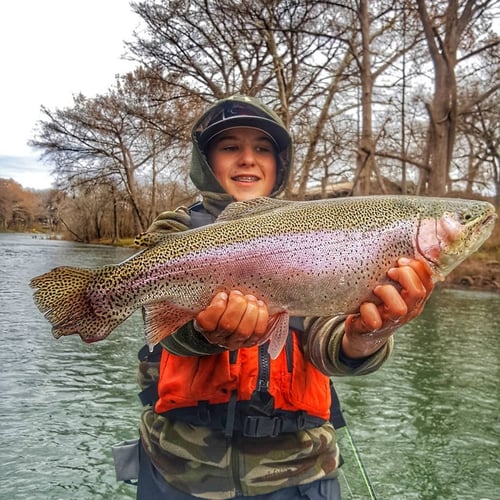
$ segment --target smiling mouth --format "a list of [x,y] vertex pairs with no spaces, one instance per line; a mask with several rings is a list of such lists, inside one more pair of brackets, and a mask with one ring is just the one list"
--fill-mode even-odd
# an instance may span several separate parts
[[248,183],[258,182],[261,179],[255,176],[235,176],[231,178],[234,181]]

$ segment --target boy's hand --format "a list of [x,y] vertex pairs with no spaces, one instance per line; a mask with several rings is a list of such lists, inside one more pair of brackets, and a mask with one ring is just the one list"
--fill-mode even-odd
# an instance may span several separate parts
[[419,315],[422,310],[434,287],[430,268],[424,262],[413,259],[401,258],[398,262],[398,267],[392,268],[387,273],[389,278],[400,285],[401,289],[397,289],[394,285],[386,284],[376,287],[373,292],[380,302],[367,302],[362,304],[358,314],[353,314],[348,316],[345,323],[345,332],[342,342],[342,349],[345,355],[352,358],[358,358],[365,357],[377,351],[397,329]]
[[207,308],[197,314],[195,321],[195,328],[211,343],[232,350],[256,345],[267,332],[269,315],[267,305],[262,301],[257,299],[252,295],[246,295],[234,289],[228,294],[223,292],[216,294]]

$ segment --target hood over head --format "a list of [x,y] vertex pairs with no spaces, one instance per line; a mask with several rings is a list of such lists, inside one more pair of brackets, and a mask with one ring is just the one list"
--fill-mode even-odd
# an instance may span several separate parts
[[276,184],[271,196],[276,196],[284,190],[289,177],[293,155],[293,144],[290,134],[277,114],[258,100],[252,97],[242,96],[233,96],[217,102],[200,117],[193,127],[191,137],[193,146],[190,177],[195,186],[201,191],[204,198],[210,197],[219,199],[218,205],[234,201],[232,197],[226,193],[216,178],[207,161],[206,150],[209,143],[214,137],[226,129],[238,127],[250,127],[262,130],[272,138],[275,148],[277,160],[277,177]]

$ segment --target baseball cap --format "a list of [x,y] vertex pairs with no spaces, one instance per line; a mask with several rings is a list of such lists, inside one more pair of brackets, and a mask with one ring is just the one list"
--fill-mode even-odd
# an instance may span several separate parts
[[199,123],[195,131],[198,143],[201,150],[205,150],[210,141],[217,135],[227,129],[238,127],[247,127],[259,129],[263,131],[273,139],[278,153],[282,152],[290,146],[290,135],[284,126],[270,118],[266,113],[250,103],[234,100],[226,100],[208,111]]

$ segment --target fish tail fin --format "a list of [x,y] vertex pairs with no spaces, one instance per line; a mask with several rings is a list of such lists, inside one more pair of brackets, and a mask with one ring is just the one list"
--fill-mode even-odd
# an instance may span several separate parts
[[71,267],[58,267],[47,273],[33,278],[30,282],[30,286],[36,290],[33,295],[34,302],[45,317],[52,324],[52,332],[55,338],[75,334],[79,334],[83,341],[90,343],[105,338],[123,319],[119,321],[107,319],[96,315],[88,289],[95,277],[96,270]]

